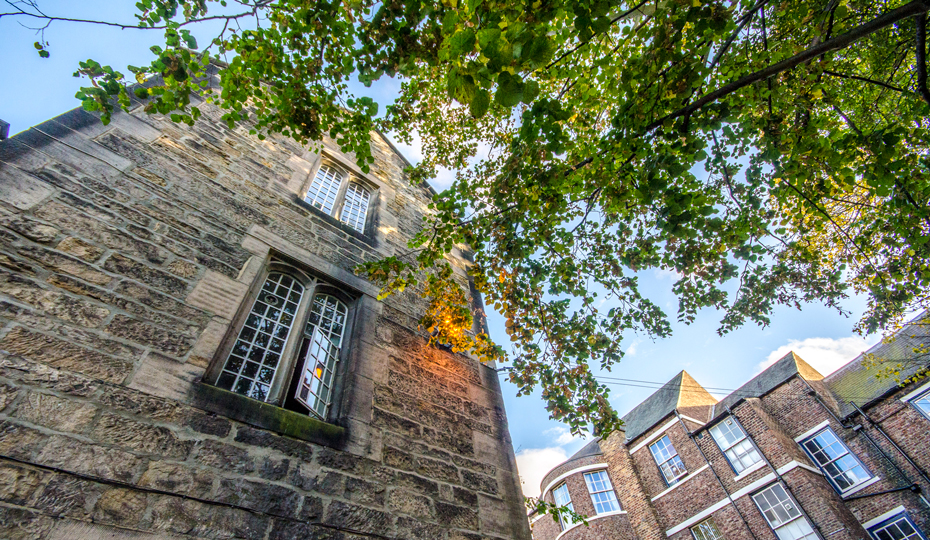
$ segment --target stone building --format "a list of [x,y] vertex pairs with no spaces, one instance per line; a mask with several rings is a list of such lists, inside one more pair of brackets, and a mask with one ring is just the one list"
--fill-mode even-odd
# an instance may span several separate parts
[[861,356],[825,378],[792,352],[719,401],[684,371],[624,416],[625,430],[593,441],[545,476],[541,484],[542,496],[549,502],[572,505],[575,512],[587,516],[588,525],[556,521],[550,516],[530,516],[535,540],[615,540],[826,539],[925,540],[930,537],[930,475],[930,383],[927,379],[900,387],[893,379],[875,377],[876,370],[902,364],[902,379],[930,366],[930,316],[926,313],[899,332],[894,341],[871,348],[869,360],[880,364],[867,370]]
[[[375,161],[367,174],[327,139],[318,153],[275,135],[261,141],[242,127],[227,129],[216,106],[199,103],[205,117],[191,129],[145,113],[137,105],[130,114],[118,113],[107,127],[79,108],[0,142],[0,539],[360,539],[521,540],[530,538],[496,371],[466,356],[428,346],[416,324],[425,307],[415,290],[377,301],[378,287],[351,272],[358,263],[398,253],[418,230],[433,192],[428,186],[413,186],[404,175],[405,161],[381,134],[371,133]],[[467,287],[468,253],[457,251],[451,259],[458,280]]]

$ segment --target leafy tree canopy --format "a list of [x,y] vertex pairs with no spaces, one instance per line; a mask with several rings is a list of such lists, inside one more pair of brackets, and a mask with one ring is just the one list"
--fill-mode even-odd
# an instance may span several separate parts
[[[467,243],[477,251],[472,275],[486,300],[505,315],[514,350],[510,377],[524,393],[541,387],[551,415],[580,431],[592,424],[603,433],[619,424],[591,367],[609,368],[621,358],[623,332],[669,335],[668,315],[639,292],[637,273],[654,268],[677,272],[678,319],[688,322],[705,306],[720,309],[722,334],[749,322],[765,325],[774,306],[818,301],[834,307],[851,290],[868,295],[869,308],[857,329],[870,333],[898,322],[905,312],[930,305],[930,202],[925,29],[930,0],[380,0],[138,0],[138,26],[162,34],[150,65],[131,69],[137,83],[157,74],[156,83],[132,90],[147,101],[146,111],[190,123],[199,115],[189,103],[212,56],[224,59],[221,88],[213,95],[231,126],[251,117],[259,135],[274,131],[307,143],[329,133],[365,167],[372,161],[368,141],[370,128],[423,137],[425,158],[411,173],[415,183],[431,177],[439,166],[459,171],[454,185],[435,199],[427,228],[411,242],[412,253],[369,264],[359,270],[384,284],[386,293],[414,285],[435,298],[426,324],[440,340],[488,359],[502,357],[502,348],[460,330],[472,322],[463,295],[442,278],[443,257],[456,243]],[[123,107],[130,103],[123,75],[90,60],[78,70],[93,83],[78,94],[85,107],[109,115],[114,96]],[[399,98],[382,112],[372,100],[351,95],[349,81],[371,83],[385,75],[403,80]],[[3,17],[55,22],[34,0],[19,1]],[[200,51],[188,29],[213,19],[223,23],[223,31]],[[39,55],[49,55],[47,43],[36,42]]]

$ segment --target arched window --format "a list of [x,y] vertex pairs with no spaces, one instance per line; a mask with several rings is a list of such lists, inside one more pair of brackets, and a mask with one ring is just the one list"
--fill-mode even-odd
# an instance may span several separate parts
[[336,169],[325,164],[321,165],[315,177],[308,190],[305,200],[306,202],[328,214],[332,214],[336,200],[344,175]]
[[321,164],[308,189],[304,201],[315,208],[338,219],[357,231],[364,233],[366,221],[372,195],[372,191],[355,181],[349,181],[349,175],[328,164]]
[[289,273],[290,265],[272,261],[272,267],[259,290],[231,348],[218,373],[212,371],[216,386],[260,401],[277,404],[326,420],[333,404],[338,365],[350,323],[350,299],[334,288],[299,271]]
[[269,274],[241,330],[217,382],[217,386],[262,401],[266,400],[277,370],[305,288],[291,276],[276,272]]
[[343,206],[340,216],[341,221],[347,224],[360,232],[364,232],[365,221],[367,214],[370,197],[370,192],[359,184],[355,183],[350,183],[347,188]]

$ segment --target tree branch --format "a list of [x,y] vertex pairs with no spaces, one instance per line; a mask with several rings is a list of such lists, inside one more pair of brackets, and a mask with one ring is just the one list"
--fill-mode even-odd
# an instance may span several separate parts
[[916,39],[915,58],[917,73],[917,85],[918,91],[922,98],[930,105],[930,91],[927,86],[926,51],[926,16],[921,16],[917,18],[916,31]]
[[835,38],[819,44],[789,58],[771,65],[725,85],[690,104],[664,116],[645,127],[644,132],[649,132],[670,120],[691,114],[705,106],[740,89],[759,81],[764,80],[802,64],[826,53],[844,48],[858,40],[904,19],[924,14],[930,10],[930,0],[913,0],[912,2],[886,13]]
[[861,81],[876,85],[887,89],[906,94],[914,94],[906,89],[900,88],[896,86],[866,77],[854,75],[845,74],[829,70],[823,70],[823,73],[834,77],[848,79]]

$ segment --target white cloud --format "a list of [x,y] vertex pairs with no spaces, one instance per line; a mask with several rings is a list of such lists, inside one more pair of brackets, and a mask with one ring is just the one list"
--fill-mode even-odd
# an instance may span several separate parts
[[675,270],[671,269],[662,268],[660,269],[654,269],[653,272],[655,279],[660,280],[667,279],[671,281],[677,281],[683,277],[683,275]]
[[548,429],[543,432],[544,435],[548,435],[554,437],[554,441],[557,446],[564,446],[574,441],[575,437],[571,433],[568,428],[561,426],[558,426]]
[[516,461],[524,495],[530,497],[537,497],[540,493],[540,483],[545,475],[553,468],[566,460],[568,456],[565,450],[559,446],[546,448],[523,450],[516,454]]
[[802,340],[792,340],[771,352],[766,359],[757,366],[756,375],[792,351],[799,356],[822,374],[826,376],[844,365],[877,342],[881,338],[877,336],[871,336],[866,339],[854,336],[837,339],[827,338],[810,338]]
[[624,351],[626,355],[631,356],[635,356],[637,353],[637,348],[638,346],[641,342],[641,340],[634,340],[625,351]]

